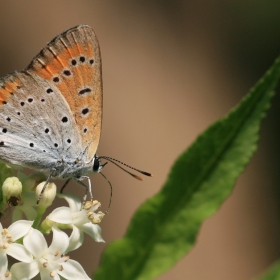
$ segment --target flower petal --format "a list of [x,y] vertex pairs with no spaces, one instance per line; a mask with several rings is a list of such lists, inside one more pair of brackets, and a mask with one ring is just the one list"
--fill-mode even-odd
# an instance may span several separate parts
[[28,280],[32,279],[35,276],[39,273],[39,269],[38,264],[36,261],[32,261],[31,263],[17,263],[12,266],[10,271],[11,271],[13,279]]
[[79,279],[80,280],[91,280],[91,278],[89,278],[83,268],[79,263],[71,259],[61,265],[63,266],[63,270],[61,271],[57,271],[60,275],[66,279],[70,280],[74,279],[73,280]]
[[6,254],[11,256],[16,259],[20,261],[26,262],[30,262],[34,259],[33,258],[31,254],[23,245],[15,243],[11,244],[9,244],[9,246],[6,250]]
[[46,241],[42,233],[39,231],[35,229],[31,228],[28,234],[24,237],[23,242],[24,245],[33,255],[39,259],[42,255],[44,255],[46,251],[48,248]]
[[50,272],[48,269],[42,268],[40,271],[40,279],[43,280],[59,280],[61,279],[57,273],[54,274],[54,277],[51,277]]
[[68,203],[71,210],[71,212],[73,212],[80,211],[81,209],[81,203],[80,199],[76,196],[72,194],[58,194],[56,195],[60,198],[64,198],[67,202]]
[[9,232],[13,238],[14,241],[26,235],[31,228],[33,221],[21,220],[20,220],[11,224],[8,229],[9,231]]
[[89,235],[97,242],[105,242],[102,237],[101,234],[101,229],[99,225],[90,223],[86,223],[80,227],[83,231]]
[[81,246],[84,240],[84,235],[82,231],[78,228],[75,226],[73,226],[73,228],[69,241],[69,245],[66,252],[64,253],[67,253],[71,251],[75,250]]
[[55,227],[52,228],[53,234],[53,239],[51,244],[49,248],[49,253],[53,253],[60,252],[60,254],[63,254],[65,252],[69,245],[69,238],[67,234],[60,230]]
[[53,210],[47,218],[52,221],[62,224],[72,224],[72,216],[70,208],[68,207],[62,206],[64,207],[60,207]]
[[87,216],[87,212],[86,210],[82,210],[77,212],[72,212],[72,223],[77,226],[79,227],[84,224],[89,222],[89,220]]
[[2,275],[6,273],[8,265],[7,255],[2,251],[1,250],[0,257],[0,275]]

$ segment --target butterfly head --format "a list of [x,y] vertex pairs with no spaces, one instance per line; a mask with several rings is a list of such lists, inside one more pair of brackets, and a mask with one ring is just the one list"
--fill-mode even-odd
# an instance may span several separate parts
[[107,162],[102,165],[101,162],[101,158],[96,155],[95,155],[93,160],[92,171],[95,173],[100,173],[101,171],[108,162]]

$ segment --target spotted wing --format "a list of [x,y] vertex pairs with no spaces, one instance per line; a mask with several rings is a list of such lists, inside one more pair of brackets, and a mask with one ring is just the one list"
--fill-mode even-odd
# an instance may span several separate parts
[[69,158],[69,149],[74,154],[78,155],[81,145],[75,125],[75,121],[68,104],[65,100],[60,91],[47,81],[29,72],[23,71],[9,75],[0,80],[0,159],[8,163],[25,166],[47,172],[56,165],[58,161],[62,159],[62,155]]
[[100,137],[102,120],[102,92],[101,59],[98,41],[91,27],[84,25],[80,25],[66,31],[52,40],[32,61],[26,71],[37,75],[48,82],[52,88],[57,88],[66,100],[73,115],[78,134],[81,139],[81,143],[84,154],[84,160],[88,161],[92,159],[96,152]]

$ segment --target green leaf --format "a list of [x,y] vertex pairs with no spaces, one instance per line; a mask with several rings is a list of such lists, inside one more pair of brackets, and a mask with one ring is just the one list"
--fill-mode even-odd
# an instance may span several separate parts
[[160,192],[141,206],[135,214],[124,238],[114,242],[108,246],[103,255],[100,268],[95,273],[94,280],[111,279],[134,280],[153,279],[167,270],[172,266],[190,250],[194,244],[202,222],[217,211],[225,199],[230,195],[238,177],[245,168],[257,147],[258,135],[260,127],[260,123],[264,116],[280,76],[280,60],[279,58],[267,73],[241,102],[238,107],[232,110],[225,118],[218,121],[207,129],[203,134],[198,137],[194,144],[178,158],[172,168],[167,181]]
[[266,273],[265,273],[259,278],[257,279],[260,280],[280,280],[280,262],[279,260],[273,264]]

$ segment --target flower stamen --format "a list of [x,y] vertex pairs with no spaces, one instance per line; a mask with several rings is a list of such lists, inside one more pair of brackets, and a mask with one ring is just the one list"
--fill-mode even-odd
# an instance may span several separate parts
[[87,211],[86,215],[88,219],[91,223],[96,224],[100,223],[103,218],[105,215],[104,213],[100,211],[97,213],[94,212],[101,206],[101,203],[99,201],[95,200],[93,201],[87,201],[84,203],[82,208]]
[[0,248],[5,249],[7,249],[9,246],[9,244],[13,243],[13,239],[11,234],[10,234],[8,229],[4,228],[1,232],[0,241]]
[[67,255],[64,255],[62,258],[64,262],[66,262],[71,258]]

